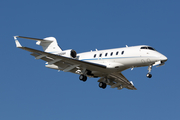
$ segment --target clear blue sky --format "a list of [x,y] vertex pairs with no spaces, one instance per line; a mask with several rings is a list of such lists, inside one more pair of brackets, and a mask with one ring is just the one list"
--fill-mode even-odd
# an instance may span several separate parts
[[[0,0],[0,37],[1,41],[0,48],[1,52],[0,99],[0,120],[94,120],[98,119],[109,120],[118,119],[127,120],[180,120],[180,82],[179,75],[180,27],[180,0],[151,0],[147,1],[143,0],[68,0],[11,0]],[[29,52],[16,48],[13,37],[15,35],[19,35],[40,38],[51,36],[56,37],[59,44],[63,49],[73,49],[78,52],[83,52],[98,49],[116,48],[120,47],[146,44],[151,46],[168,57],[166,65],[158,68],[154,67],[152,71],[153,77],[150,79],[146,78],[147,67],[141,68],[135,68],[133,71],[127,70],[122,73],[133,82],[138,90],[134,91],[126,89],[121,90],[113,89],[108,86],[105,90],[99,89],[97,79],[90,78],[86,83],[79,81],[79,76],[71,73],[60,72],[50,69],[44,67],[45,62],[41,60],[36,60],[31,56]],[[41,50],[41,47],[35,45],[35,41],[25,40],[19,40],[23,45]]]

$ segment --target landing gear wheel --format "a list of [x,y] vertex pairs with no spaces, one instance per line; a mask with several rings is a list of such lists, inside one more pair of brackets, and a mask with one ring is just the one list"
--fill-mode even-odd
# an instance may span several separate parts
[[99,85],[99,87],[105,89],[107,85],[106,83],[100,82]]
[[79,79],[84,82],[87,80],[87,76],[83,75],[81,75],[80,74]]
[[152,74],[148,73],[146,76],[149,78],[153,77],[152,76]]

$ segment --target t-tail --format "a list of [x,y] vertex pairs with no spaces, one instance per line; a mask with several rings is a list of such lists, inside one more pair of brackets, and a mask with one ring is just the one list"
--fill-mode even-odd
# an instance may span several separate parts
[[17,40],[17,38],[22,38],[26,39],[35,40],[37,41],[36,44],[42,46],[42,47],[45,52],[54,53],[58,53],[62,51],[62,50],[59,46],[57,42],[56,38],[52,37],[47,37],[43,39],[34,38],[19,36],[14,36],[14,39]]

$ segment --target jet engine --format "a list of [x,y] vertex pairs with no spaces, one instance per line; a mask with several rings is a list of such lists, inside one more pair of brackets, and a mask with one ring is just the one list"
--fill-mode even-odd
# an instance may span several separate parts
[[75,50],[71,49],[69,50],[65,50],[57,54],[59,55],[72,58],[76,58],[76,57],[77,54]]

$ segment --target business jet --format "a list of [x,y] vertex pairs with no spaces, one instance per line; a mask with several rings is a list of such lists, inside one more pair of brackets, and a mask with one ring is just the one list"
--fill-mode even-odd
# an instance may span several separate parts
[[[84,82],[86,81],[88,77],[91,78],[101,78],[97,81],[99,82],[99,87],[103,89],[105,89],[108,84],[112,87],[110,88],[116,88],[119,90],[126,88],[132,90],[136,90],[132,81],[128,81],[124,75],[121,72],[127,69],[132,69],[137,67],[141,67],[148,66],[148,72],[146,76],[149,78],[153,77],[152,76],[151,71],[153,66],[160,66],[164,65],[167,60],[167,57],[157,51],[153,48],[149,46],[145,45],[136,46],[128,47],[126,44],[126,47],[113,49],[99,50],[91,51],[77,54],[75,50],[71,49],[67,50],[62,50],[58,45],[57,40],[53,37],[49,37],[42,39],[33,38],[20,36],[14,36],[16,47],[31,52],[31,55],[35,57],[35,59],[40,59],[46,61],[45,67],[49,68],[54,69],[61,71],[68,72],[79,74],[79,79]],[[43,51],[38,50],[27,47],[23,47],[20,43],[17,38],[34,40],[37,41],[36,44],[42,46],[43,50]]]

